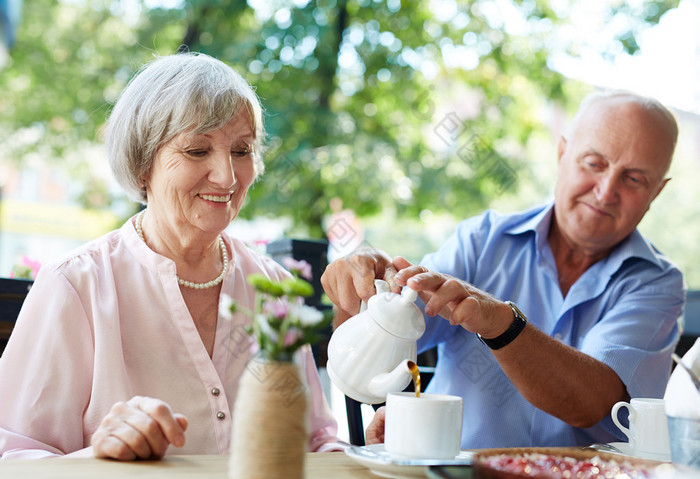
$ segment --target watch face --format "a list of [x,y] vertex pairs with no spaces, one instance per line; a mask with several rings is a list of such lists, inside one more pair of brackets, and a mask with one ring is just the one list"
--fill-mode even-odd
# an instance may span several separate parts
[[506,303],[510,306],[513,311],[515,317],[518,317],[526,321],[526,317],[522,312],[517,306],[516,304],[511,301],[506,301]]

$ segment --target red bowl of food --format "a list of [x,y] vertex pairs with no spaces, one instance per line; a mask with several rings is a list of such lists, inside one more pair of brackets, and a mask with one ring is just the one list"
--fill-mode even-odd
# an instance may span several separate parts
[[570,448],[509,448],[476,450],[472,466],[437,466],[429,468],[429,477],[445,479],[591,479],[607,478],[644,479],[678,478],[693,477],[682,475],[677,466],[668,463],[631,457],[626,455],[602,452],[590,449]]

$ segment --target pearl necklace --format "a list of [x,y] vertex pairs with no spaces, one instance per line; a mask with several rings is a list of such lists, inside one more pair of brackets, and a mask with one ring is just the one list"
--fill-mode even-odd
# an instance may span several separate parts
[[[222,282],[228,268],[229,260],[227,250],[223,239],[221,235],[218,235],[218,240],[223,266],[221,273],[214,279],[205,283],[197,283],[184,280],[177,276],[178,284],[185,287],[196,289],[207,289],[215,286]],[[147,245],[142,229],[142,222],[145,211],[144,209],[136,218],[136,224],[135,224],[137,233],[141,240]]]

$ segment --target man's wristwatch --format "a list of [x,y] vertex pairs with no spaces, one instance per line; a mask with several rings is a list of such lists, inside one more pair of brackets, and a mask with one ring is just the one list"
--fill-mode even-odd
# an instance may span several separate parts
[[527,324],[527,320],[525,316],[512,301],[505,301],[505,303],[509,305],[513,311],[514,319],[510,326],[505,332],[498,336],[490,339],[484,338],[479,334],[477,334],[480,341],[493,350],[499,349],[509,344],[520,334]]

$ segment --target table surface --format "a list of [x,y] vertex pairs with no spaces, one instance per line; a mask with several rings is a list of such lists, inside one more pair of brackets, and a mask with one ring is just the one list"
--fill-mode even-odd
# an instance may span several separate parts
[[[158,461],[144,461],[122,462],[110,460],[89,458],[60,458],[25,460],[20,459],[0,461],[0,478],[25,479],[122,479],[135,477],[146,479],[227,479],[229,455],[172,455]],[[307,453],[305,463],[305,479],[376,479],[369,469],[359,464],[342,452],[328,452],[324,453]],[[698,471],[674,465],[671,469],[665,469],[661,475],[652,475],[658,479],[698,479]],[[583,454],[579,449],[566,448],[529,448],[530,451],[559,454],[574,451]],[[626,461],[646,464],[655,472],[657,465],[672,466],[668,464],[623,456]],[[621,456],[592,451],[588,451],[584,454],[596,455],[604,459],[614,459],[619,460]],[[514,452],[518,449],[490,449],[491,453],[502,452]]]
[[[120,479],[133,476],[146,479],[227,479],[228,455],[172,455],[158,461],[146,461],[124,462],[91,458],[81,459],[58,458],[30,460],[9,460],[0,462],[0,478],[43,479],[96,479]],[[357,463],[342,452],[329,452],[327,453],[307,453],[305,464],[305,479],[359,479],[376,478],[368,469]]]

